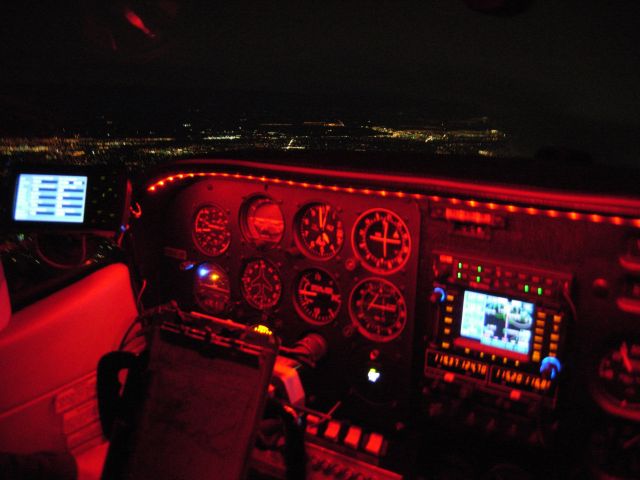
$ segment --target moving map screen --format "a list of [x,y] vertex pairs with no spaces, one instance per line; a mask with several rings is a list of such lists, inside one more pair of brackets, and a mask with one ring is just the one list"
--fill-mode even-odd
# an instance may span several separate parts
[[529,353],[534,314],[534,304],[518,300],[471,291],[465,291],[464,295],[460,335],[466,338],[476,340],[485,345],[505,351],[525,354]]

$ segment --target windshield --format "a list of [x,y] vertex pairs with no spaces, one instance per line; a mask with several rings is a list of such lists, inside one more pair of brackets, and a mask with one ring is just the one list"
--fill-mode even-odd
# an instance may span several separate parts
[[[308,5],[297,2],[214,2],[179,0],[79,0],[56,6],[28,0],[7,8],[2,20],[1,40],[0,153],[4,158],[70,159],[74,162],[157,162],[237,150],[395,151],[479,156],[530,157],[560,150],[565,159],[635,166],[640,153],[637,141],[640,73],[637,58],[639,8],[635,2],[567,1],[380,1],[324,2]],[[479,11],[469,7],[505,3],[510,9]]]

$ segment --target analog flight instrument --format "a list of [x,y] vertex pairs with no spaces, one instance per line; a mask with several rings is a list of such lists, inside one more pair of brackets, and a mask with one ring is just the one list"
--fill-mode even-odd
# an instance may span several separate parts
[[331,275],[323,270],[313,268],[305,271],[301,273],[295,286],[294,299],[294,306],[301,317],[306,321],[312,324],[319,325],[324,325],[333,321],[337,317],[342,302],[340,293],[337,284]]
[[241,278],[241,291],[246,301],[253,307],[260,310],[272,308],[277,304],[280,299],[282,291],[282,281],[277,268],[274,264],[265,259],[255,259],[247,263],[243,271]]
[[593,382],[593,392],[596,400],[604,410],[614,415],[636,421],[640,421],[640,338],[623,338],[601,357],[598,366],[597,377]]
[[357,220],[353,230],[352,240],[354,252],[361,261],[364,267],[373,272],[383,274],[390,274],[396,272],[405,265],[411,253],[411,236],[405,223],[396,213],[385,209],[373,209],[362,214]]
[[197,303],[201,308],[210,313],[217,314],[223,313],[228,309],[230,302],[230,283],[228,275],[220,266],[213,263],[202,263],[196,270],[194,290],[194,296]]
[[405,327],[407,320],[407,308],[405,300],[399,289],[387,280],[375,278],[364,279],[356,285],[351,293],[349,301],[349,309],[352,320],[361,334],[371,340],[378,342],[385,342],[390,341],[399,336]]
[[327,259],[331,258],[337,254],[341,248],[344,240],[344,230],[342,221],[339,216],[337,211],[331,204],[325,203],[313,203],[304,207],[298,214],[297,227],[297,237],[298,243],[305,254],[318,259]]
[[242,231],[246,239],[257,246],[275,246],[281,241],[284,231],[284,220],[282,212],[279,205],[271,198],[264,196],[257,196],[249,199],[242,207],[240,217],[240,223]]
[[192,235],[196,246],[205,254],[211,256],[219,256],[227,250],[231,241],[231,233],[229,227],[229,221],[226,212],[221,208],[215,205],[208,205],[200,208],[197,212],[194,219]]

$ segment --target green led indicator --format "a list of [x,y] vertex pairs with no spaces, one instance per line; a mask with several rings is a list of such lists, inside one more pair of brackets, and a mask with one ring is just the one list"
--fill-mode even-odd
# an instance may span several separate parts
[[481,277],[479,276],[476,277],[476,282],[479,283],[481,282]]
[[530,289],[529,285],[524,285],[524,291],[525,293],[529,293]]
[[462,262],[459,262],[458,265],[458,269],[462,269],[463,265]]
[[460,279],[461,279],[462,275],[461,272],[458,272],[457,274],[457,278]]
[[478,273],[481,273],[482,271],[482,266],[479,265],[477,268]]
[[542,287],[538,287],[537,290],[538,295],[540,295],[541,296],[543,292],[543,291]]

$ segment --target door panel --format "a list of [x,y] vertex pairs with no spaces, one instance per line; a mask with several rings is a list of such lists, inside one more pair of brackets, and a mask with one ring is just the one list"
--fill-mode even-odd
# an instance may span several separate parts
[[0,334],[0,451],[26,453],[41,450],[71,450],[80,449],[97,440],[97,413],[94,384],[97,362],[103,354],[117,348],[126,330],[136,317],[137,312],[131,287],[128,267],[122,264],[114,264],[104,268],[68,287],[18,312],[11,317],[9,324]]

